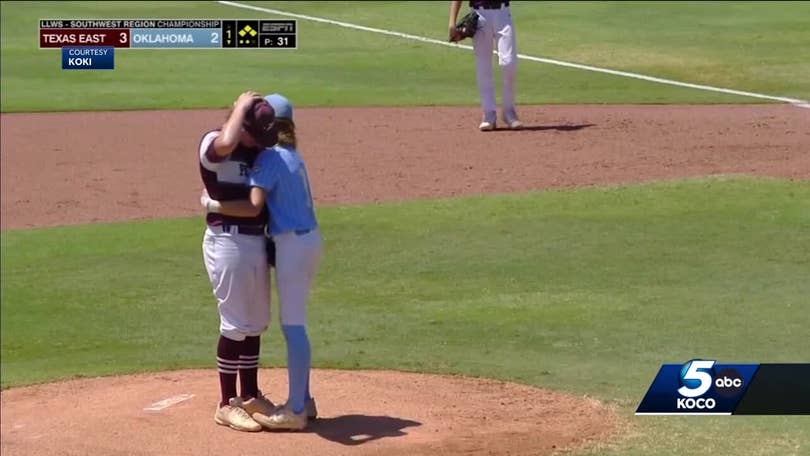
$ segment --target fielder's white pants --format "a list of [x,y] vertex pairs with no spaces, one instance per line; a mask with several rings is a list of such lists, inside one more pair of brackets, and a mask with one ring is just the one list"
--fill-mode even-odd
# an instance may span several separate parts
[[503,6],[499,9],[475,9],[479,16],[478,29],[473,38],[473,45],[476,58],[476,74],[482,109],[486,114],[497,110],[492,67],[493,42],[497,40],[497,47],[498,63],[502,73],[502,107],[505,112],[514,110],[515,104],[514,87],[517,56],[515,33],[512,22],[510,7]]
[[322,254],[322,240],[318,229],[302,235],[298,235],[293,232],[289,232],[273,236],[276,247],[276,283],[279,299],[281,325],[306,325],[307,315],[306,310],[310,289],[317,271]]
[[208,227],[205,232],[202,246],[204,262],[214,294],[217,300],[220,317],[220,333],[227,338],[238,341],[244,340],[246,336],[254,337],[262,334],[267,328],[270,321],[270,280],[266,258],[265,237],[226,232],[218,227]]

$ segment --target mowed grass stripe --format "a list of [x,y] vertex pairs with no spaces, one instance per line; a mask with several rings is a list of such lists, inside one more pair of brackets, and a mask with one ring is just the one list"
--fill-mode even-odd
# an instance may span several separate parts
[[[805,421],[797,417],[754,417],[742,419],[632,418],[632,412],[661,364],[702,357],[728,362],[797,362],[806,360],[810,263],[810,183],[746,178],[713,178],[679,182],[363,206],[328,207],[319,210],[327,251],[311,300],[309,325],[316,367],[379,368],[462,374],[504,379],[598,397],[633,422],[634,431],[585,454],[670,455],[729,454],[729,443],[746,448],[747,454],[800,454],[810,443]],[[66,378],[192,367],[211,367],[219,322],[200,257],[201,218],[118,224],[91,225],[4,232],[2,236],[2,388]],[[284,351],[277,320],[263,340],[263,365],[284,366]]]
[[[810,322],[806,309],[810,216],[809,184],[745,179],[713,179],[676,183],[419,202],[375,206],[322,208],[319,212],[326,241],[326,259],[313,295],[312,321],[317,363],[346,367],[384,367],[481,374],[627,399],[647,380],[648,372],[629,373],[634,381],[617,390],[593,384],[589,375],[573,375],[583,369],[605,374],[612,362],[641,362],[654,369],[657,363],[699,356],[732,357],[742,360],[794,361],[802,353],[771,348],[796,346]],[[200,257],[201,221],[196,218],[123,224],[95,225],[5,232],[2,237],[3,343],[3,387],[74,375],[207,365],[217,317]],[[28,369],[45,358],[53,367]],[[642,353],[631,353],[636,346],[647,347]]]
[[[62,71],[59,50],[38,50],[36,25],[39,18],[238,17],[266,18],[269,14],[241,10],[211,2],[5,2],[0,27],[3,64],[0,68],[0,108],[3,112],[42,111],[205,108],[229,106],[237,94],[250,87],[261,91],[283,91],[300,106],[431,105],[478,105],[472,52],[413,42],[299,20],[299,46],[297,50],[117,50],[115,71]],[[800,21],[807,6],[796,2],[775,8],[753,2],[731,7],[713,3],[676,4],[516,2],[513,8],[520,53],[691,82],[802,99],[810,97],[807,79],[810,35]],[[751,103],[754,99],[677,87],[531,62],[520,62],[517,78],[518,101],[522,104],[571,103]],[[260,5],[439,39],[445,39],[447,5],[441,2],[368,2],[361,4],[338,2],[255,2]]]

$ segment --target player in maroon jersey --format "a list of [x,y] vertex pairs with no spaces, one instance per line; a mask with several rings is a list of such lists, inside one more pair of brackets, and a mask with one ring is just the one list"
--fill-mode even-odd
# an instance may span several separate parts
[[[204,263],[217,301],[220,318],[220,335],[217,350],[217,362],[222,398],[215,412],[215,422],[242,431],[260,431],[262,418],[272,414],[275,406],[259,392],[257,376],[261,334],[267,329],[270,319],[270,282],[265,247],[265,227],[268,216],[265,211],[255,216],[230,216],[209,212],[206,217],[207,224],[202,245]],[[202,180],[210,197],[217,200],[247,200],[249,195],[248,173],[260,151],[276,143],[275,114],[272,107],[255,92],[245,92],[239,96],[226,122],[220,129],[207,132],[201,140],[198,153]],[[242,393],[237,396],[237,375]]]

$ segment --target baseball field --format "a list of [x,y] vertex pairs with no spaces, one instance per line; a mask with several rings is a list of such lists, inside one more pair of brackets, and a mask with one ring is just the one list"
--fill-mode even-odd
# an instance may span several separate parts
[[[1,2],[0,47],[1,162],[0,451],[3,455],[351,454],[810,455],[810,416],[640,417],[633,414],[661,364],[703,358],[732,363],[810,362],[810,51],[810,2],[512,2],[518,49],[517,98],[525,130],[481,133],[472,50],[437,44],[447,38],[447,2]],[[197,148],[202,133],[221,124],[233,99],[245,90],[284,93],[295,105],[302,152],[306,158],[326,252],[308,307],[313,359],[312,388],[322,415],[305,433],[241,433],[215,425],[217,310],[201,258],[202,218]],[[59,50],[38,50],[39,18],[298,18],[297,50],[116,50],[114,71],[62,71]],[[286,399],[285,353],[274,295],[272,325],[262,340],[260,387],[276,401]]]

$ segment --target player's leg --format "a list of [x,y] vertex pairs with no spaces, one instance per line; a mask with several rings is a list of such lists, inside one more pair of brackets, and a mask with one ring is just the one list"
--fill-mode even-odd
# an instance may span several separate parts
[[[221,397],[220,406],[228,405],[229,400],[237,395],[237,388],[236,384],[239,364],[239,354],[241,350],[241,340],[245,339],[237,334],[231,334],[228,338],[223,331],[223,327],[230,326],[220,312],[220,335],[217,346],[216,357],[220,381]],[[223,293],[225,286],[224,282],[227,278],[225,276],[226,266],[225,247],[217,235],[207,230],[203,242],[203,253],[204,261],[211,285],[217,300],[218,308],[222,307],[224,301],[220,297]]]
[[236,234],[223,234],[216,237],[217,259],[215,272],[214,293],[217,299],[220,316],[220,333],[234,340],[244,341],[247,336],[259,336],[267,329],[270,317],[269,281],[266,264],[261,263],[265,260],[263,238],[259,236],[252,236]]
[[517,56],[515,30],[512,21],[511,12],[509,8],[503,8],[499,10],[492,10],[495,14],[497,47],[498,51],[498,61],[502,74],[502,100],[503,118],[508,127],[513,128],[519,128],[522,126],[518,118],[515,106],[515,80],[517,60]]
[[237,301],[230,295],[234,265],[238,264],[239,256],[239,249],[230,239],[221,234],[216,234],[207,229],[203,242],[203,255],[206,268],[220,312],[220,335],[217,346],[217,359],[221,396],[214,418],[217,423],[242,431],[259,431],[262,427],[243,410],[230,404],[231,400],[237,396],[236,385],[240,361],[239,357],[244,347],[245,334],[239,330],[239,320],[232,317],[233,307],[238,308]]
[[259,397],[258,381],[257,376],[260,354],[260,336],[267,329],[270,319],[270,280],[266,260],[263,237],[239,235],[240,241],[240,269],[238,285],[246,307],[242,311],[245,315],[245,340],[240,357],[240,366],[239,373],[242,399],[247,399]]
[[482,123],[478,127],[482,130],[491,130],[495,128],[497,108],[492,68],[493,43],[495,30],[490,10],[477,10],[479,17],[478,29],[473,38],[473,45],[476,62],[476,76],[483,115]]
[[240,260],[236,268],[238,272],[232,283],[232,289],[228,292],[239,297],[239,302],[245,305],[237,310],[241,314],[242,330],[245,336],[239,356],[239,375],[241,394],[230,401],[230,404],[242,408],[257,422],[266,427],[268,418],[275,410],[274,404],[260,392],[258,385],[258,370],[260,357],[261,335],[267,328],[270,320],[270,279],[267,263],[264,236],[236,235]]
[[316,273],[321,254],[321,239],[318,231],[314,231],[300,236],[290,233],[275,237],[277,252],[276,283],[278,288],[281,323],[287,346],[289,387],[288,404],[271,418],[275,423],[273,427],[279,429],[301,429],[305,426],[309,408],[306,404],[312,400],[308,390],[309,385],[311,358],[310,345],[306,329],[306,313],[310,287]]

